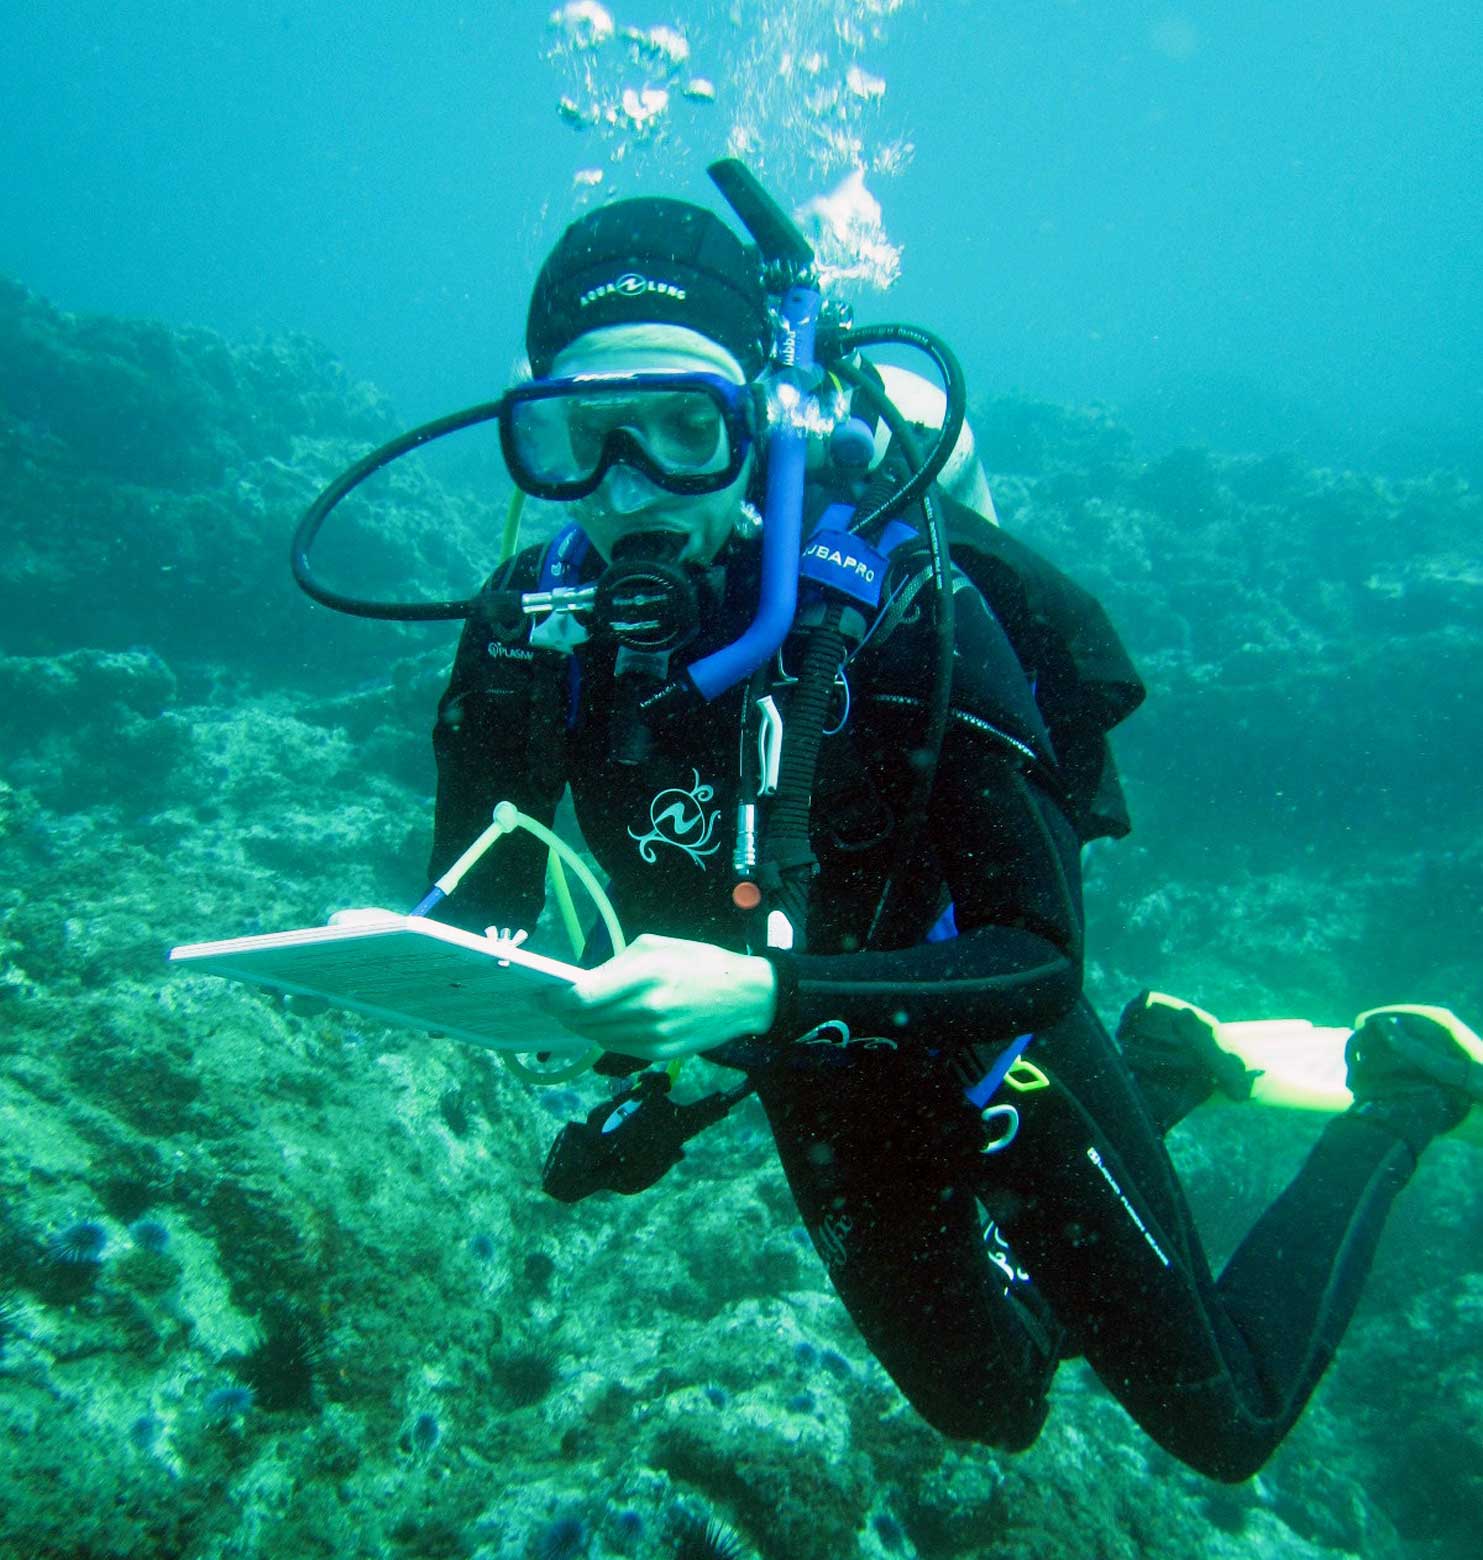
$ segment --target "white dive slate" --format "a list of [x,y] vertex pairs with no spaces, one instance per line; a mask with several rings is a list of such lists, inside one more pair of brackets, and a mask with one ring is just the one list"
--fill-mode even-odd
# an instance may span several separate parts
[[493,1050],[575,1053],[588,1049],[587,1043],[559,1027],[530,1004],[540,989],[576,979],[581,970],[505,940],[477,935],[426,918],[389,915],[359,924],[316,927],[174,947],[169,954],[169,963],[292,994],[311,997],[391,1023],[443,1034]]

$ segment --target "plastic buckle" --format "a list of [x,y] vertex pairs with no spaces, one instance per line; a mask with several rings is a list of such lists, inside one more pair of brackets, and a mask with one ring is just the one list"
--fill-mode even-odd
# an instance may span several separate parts
[[780,769],[783,735],[783,719],[771,694],[756,700],[760,718],[757,738],[760,776],[757,791],[759,797],[776,795]]
[[1032,1063],[1022,1058],[1017,1058],[1005,1075],[1004,1082],[1012,1089],[1019,1093],[1029,1093],[1050,1087],[1050,1081],[1046,1074]]

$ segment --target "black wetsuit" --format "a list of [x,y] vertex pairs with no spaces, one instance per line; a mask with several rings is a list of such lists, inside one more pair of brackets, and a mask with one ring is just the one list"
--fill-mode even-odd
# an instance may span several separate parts
[[[849,720],[822,746],[811,835],[818,863],[803,953],[766,952],[779,974],[778,1018],[770,1032],[723,1046],[716,1058],[746,1069],[757,1084],[798,1207],[835,1286],[869,1345],[920,1414],[946,1434],[1019,1449],[1035,1438],[1058,1357],[1080,1351],[1148,1433],[1187,1463],[1220,1479],[1243,1479],[1262,1465],[1298,1415],[1346,1325],[1390,1202],[1415,1166],[1411,1148],[1353,1116],[1333,1120],[1295,1181],[1263,1216],[1218,1280],[1212,1276],[1147,1100],[1081,995],[1080,850],[1030,683],[981,595],[958,590],[954,701],[918,859],[903,877],[890,948],[863,948],[896,843],[890,824],[906,807],[931,661],[929,610],[871,638],[848,666]],[[504,797],[547,822],[568,782],[587,844],[604,869],[624,928],[745,947],[750,929],[732,903],[730,862],[743,694],[739,688],[657,730],[647,762],[621,767],[609,758],[614,652],[589,643],[570,658],[505,640],[476,618],[465,632],[434,736],[440,774],[432,873],[447,869]],[[499,845],[449,903],[468,925],[533,926],[543,899],[545,849],[521,835]],[[1017,1107],[1019,1132],[1001,1152],[981,1152],[990,1133],[963,1091],[1017,1035],[1050,1087],[995,1097]],[[736,637],[751,599],[750,560],[737,547],[727,596],[686,660]],[[540,548],[504,569],[494,583],[533,586]],[[959,935],[924,940],[950,894]],[[984,1240],[986,1211],[1010,1247]]]

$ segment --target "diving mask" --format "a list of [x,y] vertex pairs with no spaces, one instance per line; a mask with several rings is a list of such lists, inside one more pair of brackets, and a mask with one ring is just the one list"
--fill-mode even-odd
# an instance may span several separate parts
[[542,498],[567,502],[593,493],[613,466],[620,463],[639,472],[664,491],[681,495],[707,494],[726,488],[739,476],[754,440],[757,418],[753,388],[710,373],[603,373],[533,381],[508,390],[499,407],[500,441],[511,476],[523,491]]

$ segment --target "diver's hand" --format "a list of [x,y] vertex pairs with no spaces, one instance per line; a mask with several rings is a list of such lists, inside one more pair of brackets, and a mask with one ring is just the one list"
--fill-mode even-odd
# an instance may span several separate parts
[[541,994],[541,1007],[566,1028],[606,1050],[641,1057],[653,1061],[668,1061],[701,1052],[742,1035],[760,1033],[770,1027],[776,1012],[776,976],[766,959],[744,955],[707,943],[643,934],[622,953],[580,976],[571,986]]

